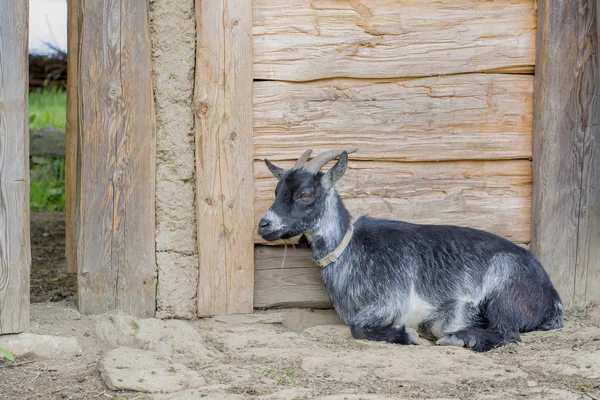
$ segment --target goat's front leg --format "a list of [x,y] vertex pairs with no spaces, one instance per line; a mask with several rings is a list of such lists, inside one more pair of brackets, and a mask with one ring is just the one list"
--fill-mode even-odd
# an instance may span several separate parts
[[396,318],[392,317],[387,318],[376,314],[376,308],[373,307],[360,312],[350,325],[352,336],[357,339],[364,339],[374,341],[384,341],[390,343],[405,345],[420,345],[421,343],[417,334],[415,331],[403,325],[392,324]]

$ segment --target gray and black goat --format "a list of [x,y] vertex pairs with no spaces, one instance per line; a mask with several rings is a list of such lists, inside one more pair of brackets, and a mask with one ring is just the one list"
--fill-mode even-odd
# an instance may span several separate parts
[[[456,226],[422,225],[362,216],[352,225],[350,215],[333,186],[342,177],[348,165],[348,154],[355,151],[332,150],[322,153],[306,164],[311,153],[309,149],[300,158],[293,169],[285,170],[265,160],[266,165],[278,182],[275,191],[276,199],[259,223],[258,232],[268,242],[304,234],[310,243],[313,256],[322,267],[321,272],[326,290],[337,312],[350,327],[354,338],[403,344],[421,344],[415,329],[421,336],[436,339],[439,345],[463,346],[482,352],[520,340],[520,332],[557,329],[563,326],[564,315],[562,302],[540,262],[528,251],[507,240],[484,231]],[[324,165],[339,157],[337,162],[326,174],[320,171]]]

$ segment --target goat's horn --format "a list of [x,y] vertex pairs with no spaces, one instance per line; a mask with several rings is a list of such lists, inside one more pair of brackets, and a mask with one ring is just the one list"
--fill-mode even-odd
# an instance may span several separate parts
[[345,151],[349,154],[358,151],[358,149],[352,149],[350,150],[332,150],[321,153],[315,157],[306,165],[305,170],[306,170],[315,174],[320,171],[320,169],[330,161],[339,157]]
[[293,169],[295,170],[300,169],[301,169],[305,166],[304,165],[310,156],[312,152],[312,151],[310,148],[308,151],[307,149],[297,161]]

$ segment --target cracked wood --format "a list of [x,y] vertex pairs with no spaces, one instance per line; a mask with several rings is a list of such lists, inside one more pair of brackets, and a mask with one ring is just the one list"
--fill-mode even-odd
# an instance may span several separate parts
[[267,157],[272,160],[297,158],[305,149],[308,143],[317,151],[342,147],[361,148],[352,158],[371,160],[396,160],[419,161],[530,158],[533,126],[533,76],[489,74],[469,74],[465,75],[404,80],[373,80],[335,79],[304,83],[272,82],[254,82],[254,142],[256,159]]
[[78,114],[77,201],[77,261],[79,304],[80,311],[89,315],[118,309],[140,317],[149,317],[155,315],[156,273],[155,246],[155,131],[148,18],[148,6],[146,2],[133,2],[80,0],[80,46],[77,89]]
[[536,15],[533,0],[497,0],[493,1],[455,0],[432,1],[428,0],[346,0],[254,0],[253,15],[254,59],[254,79],[304,81],[335,77],[382,78],[425,76],[487,71],[532,73],[535,62],[535,43]]
[[204,316],[226,313],[252,312],[253,303],[253,195],[252,164],[253,160],[252,125],[252,2],[248,0],[196,0],[197,44],[195,93],[196,179],[199,266],[198,299],[198,315]]
[[532,250],[541,260],[567,307],[580,306],[600,299],[600,197],[600,74],[598,56],[597,9],[595,0],[579,0],[567,1],[551,0],[539,3],[538,57],[535,86],[533,168],[534,179],[533,196]]

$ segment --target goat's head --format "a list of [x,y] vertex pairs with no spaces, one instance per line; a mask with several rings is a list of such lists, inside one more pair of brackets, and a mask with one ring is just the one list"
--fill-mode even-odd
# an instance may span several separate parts
[[[275,178],[279,181],[275,190],[276,199],[259,223],[258,232],[266,241],[273,241],[290,238],[313,230],[318,223],[326,208],[326,203],[333,190],[334,185],[345,172],[348,164],[348,154],[357,151],[357,149],[347,151],[341,150],[332,150],[320,154],[304,165],[312,152],[308,149],[298,160],[296,164],[292,169],[286,170],[276,166],[265,158],[265,163]],[[320,171],[328,162],[339,157],[337,162],[326,174]]]

